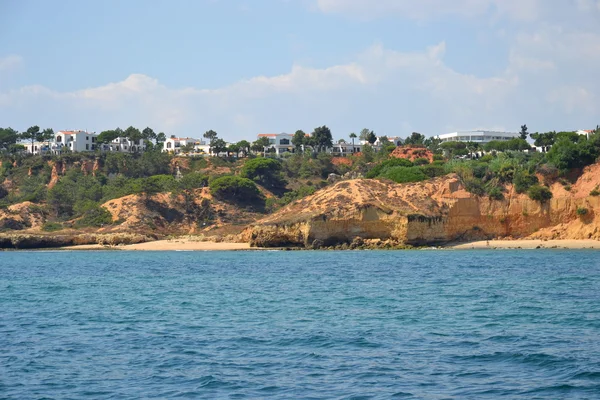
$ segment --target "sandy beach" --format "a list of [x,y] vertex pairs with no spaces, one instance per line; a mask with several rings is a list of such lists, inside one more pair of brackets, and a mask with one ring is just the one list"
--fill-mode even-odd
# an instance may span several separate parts
[[450,248],[457,249],[532,249],[543,248],[548,249],[552,248],[565,249],[600,249],[600,241],[590,240],[533,240],[522,239],[518,240],[499,240],[481,241],[466,243],[450,246]]
[[62,248],[66,250],[114,250],[137,251],[212,251],[235,250],[247,250],[251,249],[249,243],[237,243],[196,241],[185,239],[175,239],[171,240],[162,240],[136,244],[115,246],[95,245],[81,245]]
[[[98,244],[73,246],[62,248],[64,250],[101,250],[134,251],[215,251],[248,250],[260,250],[260,248],[251,248],[249,243],[239,243],[219,242],[197,241],[184,238],[167,240],[161,240],[137,244],[112,246],[100,245]],[[600,241],[590,240],[534,240],[521,239],[517,240],[500,240],[480,241],[456,244],[445,246],[445,248],[466,250],[475,249],[600,249]]]

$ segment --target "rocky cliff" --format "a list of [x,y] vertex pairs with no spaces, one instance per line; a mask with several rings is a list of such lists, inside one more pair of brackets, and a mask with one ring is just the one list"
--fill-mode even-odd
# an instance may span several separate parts
[[600,166],[596,165],[587,168],[577,182],[567,192],[559,183],[552,186],[554,197],[549,202],[542,204],[514,191],[512,187],[507,187],[504,200],[498,201],[475,196],[465,191],[457,176],[452,175],[421,183],[401,184],[363,179],[341,182],[320,191],[311,196],[291,204],[274,214],[257,222],[245,232],[245,237],[253,246],[270,247],[288,246],[311,247],[333,246],[358,240],[374,239],[397,245],[432,245],[458,241],[504,237],[526,237],[564,239],[600,239],[600,224],[596,217],[600,210],[600,198],[590,195],[590,190],[600,184]]

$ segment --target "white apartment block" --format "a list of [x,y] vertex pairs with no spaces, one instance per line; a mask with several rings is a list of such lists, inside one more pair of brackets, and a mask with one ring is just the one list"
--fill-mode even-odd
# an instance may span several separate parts
[[96,133],[79,130],[74,130],[72,131],[59,131],[55,133],[54,139],[50,144],[50,151],[54,154],[59,154],[66,150],[67,151],[77,152],[94,151],[96,148],[96,139],[98,135]]
[[451,142],[455,141],[462,142],[472,142],[481,144],[485,144],[494,141],[506,141],[521,137],[520,134],[516,132],[507,132],[491,131],[479,130],[477,131],[465,131],[448,133],[437,136],[442,142]]
[[172,137],[165,140],[163,147],[163,151],[168,152],[174,154],[178,154],[182,153],[181,148],[189,145],[193,145],[193,150],[192,154],[206,155],[210,154],[210,145],[205,142],[204,140],[192,138],[180,138]]

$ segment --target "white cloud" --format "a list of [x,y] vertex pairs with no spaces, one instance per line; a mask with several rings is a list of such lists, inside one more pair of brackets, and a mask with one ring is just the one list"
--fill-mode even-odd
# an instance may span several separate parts
[[216,89],[168,87],[155,78],[135,73],[121,81],[69,92],[63,92],[36,85],[0,93],[0,119],[20,130],[34,124],[55,129],[82,128],[97,130],[134,125],[142,128],[146,126],[171,134],[199,136],[208,129],[214,129],[228,140],[253,139],[258,132],[307,130],[323,124],[329,125],[338,138],[367,126],[381,134],[408,135],[413,129],[428,134],[473,127],[515,129],[527,122],[531,130],[572,129],[595,125],[600,105],[596,72],[600,67],[600,56],[597,51],[600,38],[590,33],[566,32],[557,28],[545,28],[533,33],[518,35],[511,49],[508,68],[494,76],[484,78],[454,70],[445,63],[446,45],[442,42],[416,52],[393,51],[377,43],[356,56],[353,62],[320,69],[294,65],[288,73],[276,76],[259,76]]
[[2,72],[12,70],[17,68],[21,66],[23,61],[21,57],[17,55],[9,55],[4,57],[0,57],[0,72]]
[[540,10],[541,0],[421,0],[417,1],[412,0],[316,0],[318,9],[327,13],[341,13],[372,18],[391,14],[395,14],[415,19],[424,19],[444,15],[456,15],[466,17],[473,17],[488,13],[492,13],[517,19],[528,20],[535,18]]

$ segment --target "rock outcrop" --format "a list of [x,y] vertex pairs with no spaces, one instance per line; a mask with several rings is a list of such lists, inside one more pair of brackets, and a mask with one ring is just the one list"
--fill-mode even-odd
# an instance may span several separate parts
[[0,209],[0,230],[13,230],[34,229],[38,229],[43,225],[46,220],[46,213],[41,207],[30,202],[24,202],[9,206],[5,209]]
[[0,233],[0,249],[27,249],[54,248],[78,245],[99,244],[107,246],[111,246],[142,243],[150,241],[156,240],[156,236],[127,233],[99,234],[94,233],[90,234],[44,234],[40,233],[36,234],[26,233]]
[[558,187],[552,189],[557,193],[549,202],[542,204],[516,192],[509,186],[503,200],[499,201],[473,195],[465,191],[457,176],[452,175],[425,182],[410,184],[401,184],[363,179],[339,182],[312,195],[289,205],[275,214],[259,221],[248,229],[245,234],[252,245],[262,247],[280,247],[287,246],[312,248],[316,245],[329,246],[353,242],[356,238],[388,240],[399,243],[417,246],[443,244],[448,242],[512,237],[563,238],[600,239],[600,223],[596,217],[600,210],[600,197],[589,196],[589,188],[600,184],[600,165],[587,169],[569,193]]

